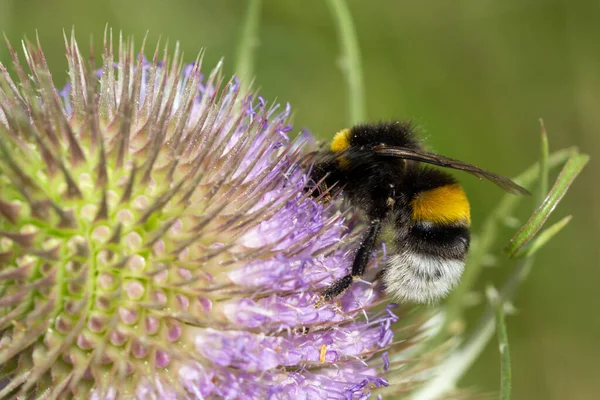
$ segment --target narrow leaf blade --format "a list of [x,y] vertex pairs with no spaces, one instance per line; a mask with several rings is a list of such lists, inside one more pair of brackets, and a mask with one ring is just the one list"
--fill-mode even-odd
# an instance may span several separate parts
[[556,206],[562,199],[571,185],[582,170],[589,160],[589,156],[584,154],[577,153],[571,156],[563,168],[554,185],[546,197],[544,201],[532,215],[525,225],[523,226],[511,240],[504,251],[512,257],[525,245],[532,240],[537,233],[542,227]]
[[531,257],[549,241],[553,237],[557,234],[569,223],[573,216],[570,215],[563,218],[548,228],[539,233],[526,249],[523,249],[517,253],[516,257]]

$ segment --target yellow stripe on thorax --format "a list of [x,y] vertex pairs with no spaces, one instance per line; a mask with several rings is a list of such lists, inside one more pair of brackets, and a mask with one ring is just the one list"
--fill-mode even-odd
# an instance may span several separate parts
[[411,203],[413,214],[413,219],[417,221],[426,221],[443,224],[449,224],[463,221],[470,226],[470,207],[465,193],[459,184],[451,184],[418,193]]
[[346,128],[338,132],[334,137],[331,143],[330,147],[331,151],[336,152],[340,152],[350,147],[350,129]]

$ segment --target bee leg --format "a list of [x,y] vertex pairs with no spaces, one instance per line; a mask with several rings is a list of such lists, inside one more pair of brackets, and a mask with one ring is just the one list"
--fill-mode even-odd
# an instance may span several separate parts
[[381,228],[381,223],[382,219],[372,219],[368,229],[355,256],[352,267],[351,274],[345,276],[337,280],[326,289],[322,294],[323,301],[331,300],[339,295],[351,286],[354,278],[359,277],[363,275],[374,247]]

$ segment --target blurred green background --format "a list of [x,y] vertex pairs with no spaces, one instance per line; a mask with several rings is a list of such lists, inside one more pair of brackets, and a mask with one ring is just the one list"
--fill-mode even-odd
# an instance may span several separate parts
[[[600,154],[600,9],[597,1],[540,0],[374,1],[349,1],[359,36],[363,59],[369,120],[411,119],[419,126],[429,148],[512,177],[539,158],[539,117],[545,120],[552,150],[575,145],[593,156],[591,162],[556,211],[553,220],[570,213],[575,217],[569,226],[541,252],[529,280],[521,287],[515,303],[519,314],[508,318],[509,337],[512,344],[514,399],[600,399],[600,314],[597,307],[600,281],[600,214],[597,158]],[[227,75],[232,74],[236,48],[246,7],[246,1],[139,0],[135,1],[28,0],[0,1],[0,28],[14,44],[24,37],[34,38],[37,30],[58,87],[67,80],[62,31],[75,27],[79,44],[86,54],[89,37],[94,36],[98,56],[105,24],[134,37],[139,45],[147,29],[152,50],[160,35],[172,43],[178,39],[190,62],[205,47],[205,66],[211,67],[223,56]],[[293,106],[296,131],[305,126],[324,140],[347,125],[346,88],[339,67],[339,51],[335,28],[325,3],[318,0],[289,1],[264,0],[255,72],[261,92],[268,100],[289,101]],[[499,361],[494,341],[461,384],[493,392],[499,388]],[[503,194],[495,187],[466,176],[462,180],[472,201],[474,232]],[[481,283],[501,281],[511,264],[500,255],[498,266],[487,269]],[[523,222],[534,205],[532,199],[525,199],[517,217]],[[515,228],[506,228],[503,242],[498,243],[498,253]],[[10,62],[4,44],[0,48],[0,61]]]

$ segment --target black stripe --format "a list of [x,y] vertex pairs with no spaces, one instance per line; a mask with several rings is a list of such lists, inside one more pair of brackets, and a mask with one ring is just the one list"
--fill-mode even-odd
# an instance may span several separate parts
[[470,241],[470,234],[468,228],[458,225],[424,224],[420,223],[416,223],[411,229],[403,246],[407,247],[411,252],[439,257],[446,259],[453,259],[464,260],[466,254],[468,250]]

